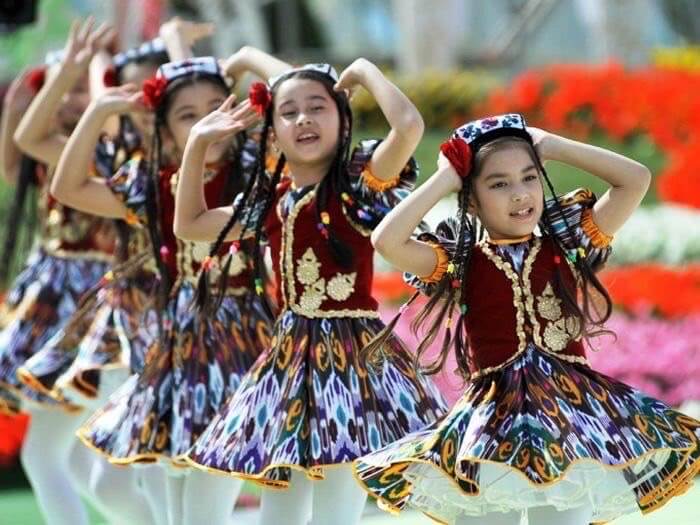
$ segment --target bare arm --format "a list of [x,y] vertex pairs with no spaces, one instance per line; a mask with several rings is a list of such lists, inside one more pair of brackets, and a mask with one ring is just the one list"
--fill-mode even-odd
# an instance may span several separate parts
[[390,180],[396,178],[412,156],[423,135],[424,129],[424,123],[420,114],[412,102],[391,82],[387,79],[375,65],[365,59],[361,58],[352,63],[342,74],[336,86],[336,90],[346,90],[350,91],[356,86],[360,85],[364,87],[373,95],[389,124],[391,128],[386,138],[377,148],[373,154],[371,162],[372,175],[381,180]]
[[226,75],[239,82],[242,77],[245,73],[249,72],[266,81],[270,78],[283,73],[291,69],[291,65],[259,49],[249,46],[244,46],[239,50],[224,61],[222,67]]
[[11,184],[15,184],[19,175],[22,153],[14,142],[13,136],[32,99],[34,93],[27,83],[29,70],[25,70],[11,83],[3,101],[3,108],[0,126],[0,166],[2,170],[2,175],[5,181]]
[[405,199],[386,216],[373,232],[371,240],[376,250],[389,262],[399,270],[421,276],[431,275],[438,262],[434,249],[426,243],[412,239],[413,233],[426,214],[444,197],[460,189],[462,181],[447,160],[441,154],[438,170],[422,185]]
[[198,41],[211,35],[214,30],[214,24],[210,23],[199,23],[183,20],[179,17],[175,17],[166,22],[160,27],[159,34],[165,44],[169,59],[172,61],[179,61],[194,57],[193,45]]
[[640,204],[651,182],[651,174],[647,167],[629,158],[608,150],[579,142],[529,127],[541,157],[547,160],[559,161],[586,171],[610,184],[611,188],[597,200],[592,211],[592,219],[602,232],[611,235],[618,231]]
[[[247,101],[234,107],[235,97],[231,95],[222,106],[197,123],[191,130],[185,150],[176,192],[174,231],[177,236],[185,240],[214,242],[233,214],[232,206],[209,209],[205,198],[203,176],[205,165],[206,152],[210,144],[233,135],[255,123],[260,118]],[[240,225],[236,225],[226,237],[231,240],[240,236]]]
[[14,136],[15,140],[22,151],[50,166],[56,166],[67,138],[64,134],[52,130],[52,119],[60,107],[62,98],[74,85],[85,72],[92,57],[110,30],[109,26],[102,25],[93,31],[92,21],[88,21],[81,25],[74,23],[65,49],[64,58],[57,73],[49,76],[48,80],[34,99],[22,119]]
[[104,180],[91,176],[90,169],[95,148],[102,133],[105,121],[111,116],[134,108],[140,95],[134,86],[129,85],[111,89],[98,99],[92,102],[78,124],[67,143],[52,179],[50,190],[53,196],[62,203],[78,210],[103,217],[124,219],[127,215],[127,209],[120,199],[107,186]]

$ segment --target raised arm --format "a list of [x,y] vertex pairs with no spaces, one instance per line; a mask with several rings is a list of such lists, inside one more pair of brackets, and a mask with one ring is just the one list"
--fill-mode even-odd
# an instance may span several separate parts
[[461,180],[449,162],[440,154],[437,171],[422,185],[407,197],[386,216],[373,232],[371,240],[376,250],[390,263],[399,270],[419,276],[426,276],[432,274],[438,262],[434,249],[425,243],[412,238],[413,233],[426,214],[443,198],[461,188]]
[[10,184],[15,184],[19,175],[22,153],[15,143],[13,136],[23,116],[31,102],[34,92],[28,82],[30,70],[25,70],[16,78],[11,83],[4,97],[2,114],[0,126],[0,167],[3,179]]
[[[247,101],[235,107],[235,96],[230,96],[219,108],[193,126],[186,145],[176,192],[176,199],[174,229],[176,236],[186,240],[213,242],[229,221],[233,211],[231,206],[209,209],[205,198],[203,177],[207,149],[210,144],[223,140],[253,125],[260,118]],[[236,225],[226,237],[232,240],[238,238],[241,226]]]
[[627,157],[605,149],[562,137],[536,128],[528,128],[542,160],[553,160],[567,164],[588,172],[610,184],[611,188],[597,200],[592,211],[592,219],[602,232],[611,235],[618,231],[640,204],[651,182],[651,173],[647,167]]
[[93,21],[89,18],[84,24],[74,23],[64,50],[64,57],[56,73],[49,76],[48,80],[34,99],[19,125],[14,137],[21,150],[32,157],[52,167],[56,165],[67,140],[65,135],[52,129],[53,119],[60,107],[62,98],[86,72],[90,61],[96,50],[106,44],[106,40],[110,35],[110,27],[104,24],[93,30]]
[[417,146],[423,136],[424,124],[422,117],[412,102],[391,82],[387,79],[377,67],[366,59],[359,58],[343,71],[336,86],[336,90],[346,90],[350,92],[358,86],[362,86],[370,92],[377,102],[391,128],[386,138],[377,148],[372,156],[371,165],[372,174],[378,179],[388,181],[396,178],[414,153]]
[[111,116],[138,108],[141,94],[132,84],[110,89],[101,97],[90,104],[67,143],[59,161],[51,183],[51,193],[60,202],[73,208],[98,216],[123,219],[127,217],[127,208],[117,196],[106,186],[106,180],[91,176],[91,166],[95,149],[102,134],[105,121]]
[[223,62],[222,68],[227,75],[238,83],[245,73],[251,73],[265,81],[272,77],[279,75],[291,69],[291,65],[259,49],[249,46],[244,46]]
[[169,59],[174,62],[183,60],[194,57],[193,47],[196,42],[212,35],[215,27],[213,23],[200,23],[183,20],[179,17],[174,17],[166,22],[160,27],[159,34],[165,44]]

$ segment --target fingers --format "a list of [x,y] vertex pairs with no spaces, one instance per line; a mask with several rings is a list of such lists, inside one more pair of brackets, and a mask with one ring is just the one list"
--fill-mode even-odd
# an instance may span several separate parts
[[82,25],[79,30],[77,34],[76,40],[82,45],[88,40],[88,38],[92,31],[95,22],[93,17],[89,16]]
[[212,23],[191,23],[190,34],[191,39],[193,42],[210,36],[214,33],[215,29],[215,25]]
[[223,112],[229,111],[234,107],[237,97],[234,93],[228,97],[218,109],[220,110],[218,111],[225,111]]

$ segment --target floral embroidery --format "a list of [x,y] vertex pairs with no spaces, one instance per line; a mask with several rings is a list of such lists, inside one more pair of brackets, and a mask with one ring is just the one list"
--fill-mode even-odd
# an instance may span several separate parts
[[548,349],[557,352],[564,350],[572,338],[579,330],[579,321],[573,317],[562,317],[561,300],[554,293],[551,283],[548,283],[543,292],[537,299],[537,310],[541,317],[551,322],[545,327],[543,336],[545,344]]
[[296,274],[297,280],[305,287],[299,301],[299,306],[303,311],[312,312],[319,309],[324,301],[330,298],[336,301],[342,301],[348,299],[353,292],[357,273],[345,274],[338,273],[326,283],[325,279],[320,277],[320,270],[321,264],[310,246],[297,261]]

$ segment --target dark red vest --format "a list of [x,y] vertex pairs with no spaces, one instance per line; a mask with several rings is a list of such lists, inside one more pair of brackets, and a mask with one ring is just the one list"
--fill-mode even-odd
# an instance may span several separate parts
[[352,251],[352,259],[346,267],[334,260],[326,240],[319,232],[315,201],[315,189],[311,190],[298,201],[284,221],[283,221],[280,200],[291,187],[288,179],[278,186],[276,200],[265,220],[265,232],[270,245],[274,269],[278,285],[278,304],[306,317],[378,317],[376,300],[371,295],[374,250],[369,239],[369,232],[353,225],[346,216],[339,196],[330,195],[328,199],[328,211],[333,234]]
[[[506,364],[524,350],[531,341],[539,348],[568,361],[585,363],[585,352],[580,337],[577,341],[571,336],[577,333],[578,321],[566,313],[562,301],[554,294],[555,272],[556,264],[560,265],[565,284],[571,290],[575,290],[575,277],[564,255],[550,239],[534,239],[520,275],[488,244],[477,245],[472,252],[466,286],[466,303],[469,308],[465,320],[470,346],[473,378]],[[559,263],[555,262],[555,255],[559,258]]]

